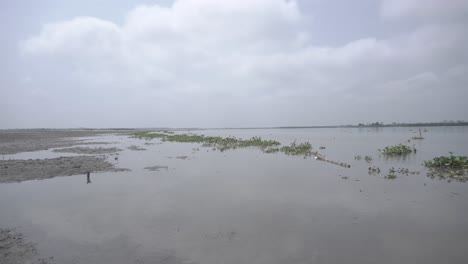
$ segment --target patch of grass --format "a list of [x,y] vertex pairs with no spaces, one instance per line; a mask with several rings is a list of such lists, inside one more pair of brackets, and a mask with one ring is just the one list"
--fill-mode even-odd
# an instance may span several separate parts
[[401,144],[397,144],[399,145],[391,146],[387,146],[383,149],[381,151],[379,148],[379,151],[386,155],[403,156],[413,152],[416,152],[416,149],[413,147]]

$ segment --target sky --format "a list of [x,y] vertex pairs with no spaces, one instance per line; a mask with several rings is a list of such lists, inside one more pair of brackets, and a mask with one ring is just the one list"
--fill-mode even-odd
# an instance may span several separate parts
[[222,0],[88,0],[72,1],[50,0],[1,0],[0,8],[0,128],[157,127],[260,127],[352,124],[372,122],[421,122],[451,120],[468,120],[468,0]]

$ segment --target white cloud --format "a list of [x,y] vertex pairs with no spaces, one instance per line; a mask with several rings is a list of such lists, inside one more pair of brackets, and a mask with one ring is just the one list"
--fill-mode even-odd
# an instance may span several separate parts
[[415,18],[446,19],[453,19],[462,17],[468,15],[468,1],[464,0],[393,0],[383,0],[381,11],[381,13],[384,17],[391,18],[399,18],[406,17]]
[[[343,46],[313,46],[310,41],[314,32],[309,32],[303,14],[294,0],[232,0],[226,1],[204,0],[178,0],[170,8],[157,5],[136,7],[128,13],[122,25],[92,17],[81,17],[66,21],[45,25],[39,34],[28,39],[20,45],[25,59],[38,60],[59,68],[67,81],[74,83],[67,89],[81,89],[98,97],[117,91],[124,96],[114,98],[116,105],[126,105],[135,110],[151,114],[167,112],[167,116],[157,115],[162,125],[191,126],[232,126],[329,123],[349,123],[350,117],[338,115],[357,100],[365,106],[368,92],[397,83],[399,87],[409,84],[419,84],[406,86],[407,98],[417,98],[417,88],[413,97],[412,89],[422,83],[434,81],[439,73],[455,67],[467,67],[468,53],[465,48],[468,43],[468,35],[463,26],[455,25],[432,26],[424,25],[412,32],[387,39],[367,38],[354,40]],[[385,1],[383,5],[383,14],[387,16],[404,16],[417,11],[414,6],[422,1]],[[327,121],[318,121],[321,116],[307,114],[329,108],[328,100],[334,101],[336,114],[327,114]],[[445,87],[443,79],[438,81],[435,90],[442,94]],[[430,0],[429,14],[441,2]],[[385,93],[387,101],[398,100],[399,96]],[[75,92],[74,101],[88,95]],[[404,111],[389,118],[404,118]],[[464,3],[453,1],[464,8]]]

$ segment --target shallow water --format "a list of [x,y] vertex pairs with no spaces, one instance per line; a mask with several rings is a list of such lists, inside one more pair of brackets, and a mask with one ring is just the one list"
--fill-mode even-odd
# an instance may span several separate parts
[[[233,263],[467,263],[468,256],[468,183],[450,182],[427,178],[421,165],[422,161],[453,151],[458,155],[468,155],[468,127],[441,127],[423,132],[424,140],[414,142],[418,152],[405,159],[386,159],[378,154],[377,149],[402,142],[416,135],[418,128],[342,129],[292,129],[218,130],[196,131],[201,134],[246,137],[259,136],[284,143],[310,141],[316,150],[322,145],[327,149],[318,151],[330,159],[352,164],[350,169],[323,162],[280,154],[265,154],[256,149],[240,149],[221,152],[191,144],[165,142],[161,144],[145,145],[145,141],[119,136],[96,137],[96,141],[120,142],[105,147],[118,147],[124,150],[114,162],[120,167],[133,170],[129,172],[91,174],[91,184],[86,184],[86,176],[58,177],[52,179],[0,185],[0,227],[15,227],[32,241],[38,243],[38,249],[45,256],[54,256],[56,263]],[[384,175],[391,166],[420,171],[419,175],[400,175],[394,180],[385,180]],[[379,175],[368,175],[368,166],[379,166],[383,172]],[[354,160],[354,155],[373,156],[373,163]],[[156,165],[168,166],[168,170],[150,171],[142,169]],[[126,148],[132,145],[143,147],[147,151],[131,151]],[[177,159],[181,155],[189,159]]]

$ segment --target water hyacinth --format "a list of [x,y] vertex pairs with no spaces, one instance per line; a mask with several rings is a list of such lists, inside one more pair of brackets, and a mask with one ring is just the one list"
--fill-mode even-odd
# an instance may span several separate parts
[[410,154],[408,153],[416,152],[416,149],[413,147],[401,144],[397,144],[399,145],[392,146],[388,146],[381,150],[379,149],[383,154],[388,155],[401,155],[399,156]]
[[319,153],[312,151],[312,146],[309,142],[299,143],[294,142],[288,146],[281,146],[280,142],[273,140],[265,140],[260,137],[253,137],[249,139],[244,139],[232,137],[207,136],[195,134],[172,134],[165,131],[163,132],[138,132],[133,134],[132,137],[142,139],[153,139],[157,138],[163,141],[174,142],[195,143],[199,143],[206,147],[210,147],[222,151],[239,148],[254,147],[261,149],[265,153],[274,153],[281,152],[288,155],[299,156],[315,156]]

